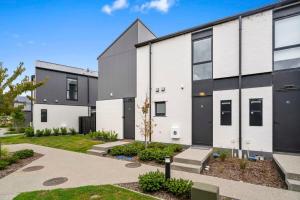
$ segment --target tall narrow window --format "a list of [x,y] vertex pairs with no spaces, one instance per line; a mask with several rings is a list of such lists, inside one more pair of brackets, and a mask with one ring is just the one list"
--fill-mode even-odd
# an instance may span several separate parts
[[262,126],[263,124],[263,117],[262,113],[263,107],[263,99],[259,98],[255,98],[257,99],[250,99],[249,101],[250,105],[249,112],[250,110],[249,122],[250,126]]
[[231,100],[221,100],[221,125],[232,125],[232,105]]
[[274,25],[275,23],[275,33],[274,56],[274,68],[275,70],[279,70],[293,68],[299,68],[300,66],[300,15],[296,15],[291,17],[275,20]]
[[166,116],[166,102],[155,102],[155,116]]
[[67,100],[78,100],[78,80],[74,78],[67,78]]
[[193,42],[193,79],[194,81],[207,79],[211,79],[212,77],[212,38],[210,37],[206,37],[206,38],[195,40]]
[[47,109],[41,109],[41,122],[47,122]]

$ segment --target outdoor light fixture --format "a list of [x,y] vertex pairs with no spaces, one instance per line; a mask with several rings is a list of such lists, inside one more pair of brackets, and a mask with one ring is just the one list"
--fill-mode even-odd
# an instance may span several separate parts
[[166,156],[165,159],[165,177],[166,181],[168,179],[170,179],[170,166],[171,160],[170,156]]

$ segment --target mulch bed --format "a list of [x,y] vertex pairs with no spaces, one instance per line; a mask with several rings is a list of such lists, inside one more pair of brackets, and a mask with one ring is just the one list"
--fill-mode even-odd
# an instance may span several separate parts
[[18,162],[13,164],[9,166],[5,169],[4,170],[0,170],[0,179],[12,173],[21,168],[34,161],[35,160],[36,160],[43,156],[42,154],[34,153],[34,156],[29,158],[23,159],[18,160]]
[[[137,182],[133,182],[131,183],[126,183],[116,184],[118,185],[125,188],[142,193],[154,196],[155,197],[166,200],[190,200],[186,198],[181,198],[169,193],[165,191],[160,191],[152,193],[144,193],[139,187],[138,183]],[[226,197],[222,197],[221,195],[220,200],[233,200],[233,199]]]
[[246,169],[242,170],[240,168],[240,159],[236,158],[227,158],[223,162],[219,159],[210,158],[207,164],[210,168],[208,171],[204,170],[200,174],[218,177],[231,180],[240,181],[261,185],[272,187],[279,188],[287,189],[285,182],[280,175],[277,168],[276,164],[272,160],[252,161],[247,161]]

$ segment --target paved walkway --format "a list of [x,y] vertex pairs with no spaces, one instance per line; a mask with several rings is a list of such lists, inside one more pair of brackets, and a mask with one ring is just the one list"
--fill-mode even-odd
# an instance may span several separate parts
[[8,128],[0,128],[0,137],[8,137],[17,135],[21,135],[19,134],[6,134],[4,133],[8,132]]
[[[45,166],[43,170],[32,172],[23,172],[21,169],[1,179],[0,180],[0,200],[10,200],[16,195],[21,192],[45,189],[75,187],[87,185],[111,184],[138,181],[138,175],[150,171],[164,169],[147,165],[143,165],[138,168],[126,168],[124,165],[129,162],[109,158],[90,155],[51,148],[28,144],[18,144],[16,145],[8,145],[9,149],[13,151],[28,148],[32,149],[37,152],[45,155],[43,157],[24,167],[39,165]],[[218,185],[220,188],[221,195],[232,197],[237,199],[248,200],[256,200],[265,199],[280,200],[284,199],[295,200],[300,200],[300,193],[296,192],[278,189],[262,186],[222,179],[213,177],[178,171],[172,171],[172,176]],[[45,180],[61,176],[69,178],[69,180],[63,184],[56,186],[47,187],[42,185]]]

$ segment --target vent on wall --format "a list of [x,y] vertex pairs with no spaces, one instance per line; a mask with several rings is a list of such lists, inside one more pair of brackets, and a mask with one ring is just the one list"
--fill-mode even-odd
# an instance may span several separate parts
[[180,137],[179,127],[175,126],[174,125],[171,129],[171,138],[174,139],[179,139]]

